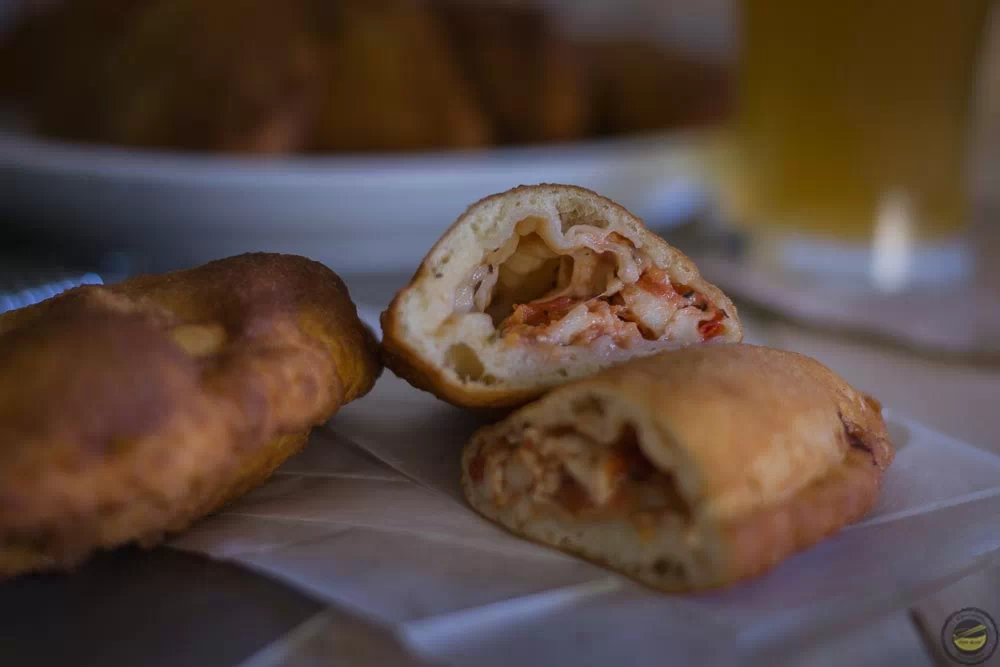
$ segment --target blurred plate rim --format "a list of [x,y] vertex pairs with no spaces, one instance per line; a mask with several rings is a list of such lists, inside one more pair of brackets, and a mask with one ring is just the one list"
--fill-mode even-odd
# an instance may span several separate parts
[[76,143],[46,138],[16,130],[0,129],[0,168],[20,168],[120,178],[152,178],[177,182],[201,182],[208,176],[214,179],[222,177],[236,181],[251,180],[258,184],[261,176],[294,178],[329,177],[367,181],[372,178],[403,177],[410,182],[421,175],[435,180],[445,172],[452,177],[466,175],[474,178],[486,173],[526,166],[554,167],[560,164],[578,164],[580,160],[596,161],[616,158],[689,151],[700,147],[713,132],[712,128],[684,128],[676,130],[603,137],[570,142],[493,147],[480,149],[415,152],[296,154],[277,156],[246,156],[123,147],[107,144]]
[[450,152],[261,157],[141,150],[102,145],[75,144],[39,138],[0,122],[0,216],[29,236],[41,230],[65,243],[142,258],[151,271],[193,265],[224,256],[259,250],[302,254],[347,272],[372,272],[414,267],[444,231],[469,205],[487,196],[522,184],[571,183],[586,187],[622,204],[657,230],[677,226],[708,206],[711,199],[703,172],[705,152],[715,137],[713,128],[697,128],[571,143]]

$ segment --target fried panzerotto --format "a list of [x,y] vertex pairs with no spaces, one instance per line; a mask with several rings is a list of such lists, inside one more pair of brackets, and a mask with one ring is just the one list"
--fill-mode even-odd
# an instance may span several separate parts
[[454,404],[470,407],[505,407],[523,403],[570,379],[585,376],[625,359],[695,344],[739,341],[743,335],[734,305],[720,290],[703,279],[691,260],[650,231],[623,207],[584,188],[562,185],[522,186],[472,204],[430,251],[408,286],[398,293],[382,317],[385,363],[400,376]]
[[457,50],[457,60],[466,74],[476,96],[494,123],[494,139],[500,143],[524,143],[550,141],[566,141],[583,137],[594,130],[595,120],[591,102],[591,83],[589,79],[584,46],[558,34],[545,13],[538,7],[505,5],[487,6],[465,2],[442,3],[441,11]]
[[470,3],[465,0],[213,0],[87,0],[57,1],[27,2],[0,42],[0,96],[42,135],[75,141],[222,153],[261,154],[475,149],[498,145],[566,141],[719,122],[728,114],[731,82],[727,67],[662,48],[639,37],[573,36],[573,21],[537,3]]
[[187,271],[139,277],[114,286],[83,286],[31,307],[0,315],[0,576],[75,565],[93,551],[130,542],[155,543],[166,534],[181,529],[267,478],[278,465],[303,446],[312,427],[328,419],[340,406],[367,393],[380,372],[377,346],[337,275],[319,263],[291,255],[249,254],[213,262]]
[[12,95],[5,103],[20,101],[32,127],[44,135],[79,141],[110,141],[109,60],[121,36],[128,34],[151,0],[74,0],[60,3],[21,3],[25,9],[22,19],[15,23],[7,39],[0,38],[4,42],[0,68],[10,72],[3,82],[9,89],[0,86],[0,96]]
[[519,535],[599,562],[652,586],[669,592],[722,586],[762,572],[863,516],[875,503],[883,473],[892,461],[893,451],[877,401],[857,391],[817,361],[789,352],[740,344],[696,347],[640,358],[556,390],[475,435],[462,456],[462,483],[466,497],[474,509]]
[[476,148],[490,143],[490,124],[462,75],[454,52],[437,15],[426,2],[401,0],[351,0],[346,2],[330,3],[324,8],[325,42],[323,95],[310,148],[315,151],[424,150],[439,148]]
[[316,113],[322,69],[319,38],[315,33],[308,4],[301,2],[278,3],[267,0],[172,0],[150,4],[123,36],[117,36],[107,62],[107,141],[125,145],[254,154],[281,154],[302,150],[306,145]]

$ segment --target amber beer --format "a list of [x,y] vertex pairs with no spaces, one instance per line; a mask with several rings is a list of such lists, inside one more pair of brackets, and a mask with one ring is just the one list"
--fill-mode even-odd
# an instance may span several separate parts
[[917,238],[936,239],[957,233],[966,222],[966,161],[970,107],[976,60],[990,0],[745,0],[740,4],[742,29],[741,90],[736,129],[738,159],[735,198],[738,216],[750,226],[792,230],[843,241],[868,240],[887,201],[904,202]]

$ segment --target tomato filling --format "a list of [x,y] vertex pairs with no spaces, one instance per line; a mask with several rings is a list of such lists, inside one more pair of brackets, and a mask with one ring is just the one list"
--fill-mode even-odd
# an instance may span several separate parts
[[[703,294],[687,286],[673,284],[664,270],[652,266],[644,271],[637,282],[623,286],[613,293],[591,297],[549,293],[526,303],[514,303],[512,313],[501,321],[496,329],[505,340],[511,342],[544,342],[565,345],[585,345],[607,336],[616,346],[628,348],[643,340],[671,340],[671,334],[693,333],[696,339],[682,342],[703,342],[725,334],[727,313],[714,307]],[[564,287],[554,291],[565,292],[568,288]]]
[[470,461],[469,472],[472,482],[489,486],[496,504],[502,506],[528,496],[539,502],[549,504],[575,516],[603,517],[629,515],[638,512],[655,515],[670,513],[684,520],[690,519],[690,509],[677,490],[671,475],[656,468],[640,449],[635,430],[627,426],[611,447],[602,447],[568,427],[540,431],[528,428],[517,444],[505,441],[490,443]]

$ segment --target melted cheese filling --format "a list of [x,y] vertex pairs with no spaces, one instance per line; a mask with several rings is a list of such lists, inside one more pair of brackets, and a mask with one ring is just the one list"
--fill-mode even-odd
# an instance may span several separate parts
[[690,520],[691,509],[679,494],[671,476],[657,469],[640,450],[634,430],[627,428],[611,446],[602,447],[570,427],[544,430],[528,427],[517,442],[493,442],[470,463],[470,474],[474,482],[486,485],[493,501],[502,507],[529,497],[536,505],[550,505],[562,512],[581,517],[603,518],[645,516],[658,517],[670,515],[682,521]]
[[672,283],[666,271],[658,268],[628,240],[614,232],[582,225],[573,228],[573,248],[555,250],[537,231],[538,224],[528,220],[519,225],[519,231],[501,247],[486,256],[459,289],[455,299],[456,314],[488,313],[496,333],[505,345],[584,346],[607,350],[611,348],[630,349],[666,341],[682,345],[707,341],[724,333],[726,314],[710,304],[703,295],[690,288]]

